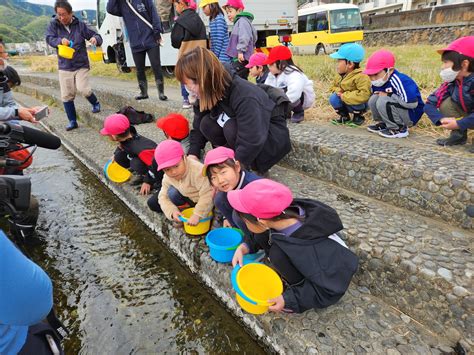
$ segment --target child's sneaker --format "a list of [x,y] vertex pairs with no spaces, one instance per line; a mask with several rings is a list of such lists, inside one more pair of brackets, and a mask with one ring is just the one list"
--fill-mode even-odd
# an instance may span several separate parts
[[291,118],[291,122],[294,123],[299,123],[303,121],[304,119],[304,112],[300,112],[296,113],[293,113],[293,114]]
[[409,133],[408,134],[408,129],[405,127],[403,127],[398,130],[394,129],[387,129],[389,128],[380,131],[378,134],[383,137],[388,138],[403,138],[408,137]]
[[362,125],[365,121],[365,119],[362,113],[358,112],[360,113],[354,113],[353,116],[352,123],[358,126]]
[[190,100],[185,99],[184,101],[183,99],[183,103],[182,108],[185,109],[190,109],[192,106],[189,101]]
[[381,131],[386,129],[386,127],[385,123],[381,122],[379,122],[373,125],[369,125],[367,128],[368,131],[374,133],[379,133]]
[[346,124],[351,122],[350,117],[345,115],[342,115],[337,119],[332,120],[332,123],[335,124]]
[[96,102],[96,103],[92,105],[92,113],[99,113],[101,111],[101,107],[99,102]]

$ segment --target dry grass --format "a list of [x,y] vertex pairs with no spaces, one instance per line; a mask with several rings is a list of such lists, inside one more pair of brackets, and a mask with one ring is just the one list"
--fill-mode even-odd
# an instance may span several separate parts
[[[424,100],[442,82],[439,76],[440,64],[440,57],[436,52],[437,46],[423,45],[409,45],[396,47],[384,47],[396,53],[396,68],[411,77],[418,83]],[[335,75],[335,61],[327,56],[296,56],[295,61],[303,70],[309,78],[313,80],[316,93],[316,102],[313,108],[309,110],[306,116],[308,121],[328,122],[336,116],[334,111],[328,102],[330,85]],[[37,56],[33,57],[17,57],[14,61],[20,61],[34,71],[49,72],[57,72],[57,59],[55,55],[46,57]],[[135,73],[119,73],[115,65],[93,62],[91,62],[91,74],[95,76],[113,77],[118,79],[136,81]],[[432,125],[425,115],[414,130],[433,136],[444,134],[444,130]],[[166,78],[166,85],[179,85],[175,79]],[[381,48],[367,48],[367,57],[376,50]],[[150,80],[154,80],[150,69],[147,74]],[[364,60],[362,67],[366,64]]]

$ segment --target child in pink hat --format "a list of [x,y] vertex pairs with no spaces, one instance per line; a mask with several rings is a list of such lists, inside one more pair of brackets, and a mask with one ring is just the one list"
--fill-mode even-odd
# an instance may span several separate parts
[[292,193],[287,186],[268,179],[261,179],[249,183],[244,188],[228,192],[227,196],[231,206],[237,211],[250,231],[255,234],[244,235],[244,242],[237,248],[232,262],[234,266],[238,263],[242,266],[244,254],[253,253],[260,249],[264,250],[272,265],[283,279],[286,287],[282,295],[268,301],[274,304],[269,309],[275,312],[286,311],[300,313],[310,309],[327,307],[337,302],[345,293],[358,266],[358,257],[349,250],[338,234],[344,227],[336,211],[323,203],[314,200],[293,198]]
[[133,185],[141,183],[140,194],[145,195],[149,194],[153,187],[153,181],[149,178],[149,174],[152,164],[154,151],[156,147],[156,143],[149,139],[138,134],[134,126],[130,125],[129,119],[124,114],[112,114],[105,119],[104,126],[100,131],[100,135],[108,136],[113,141],[119,143],[114,153],[114,161],[123,167],[131,170],[135,173],[135,177],[131,182]]
[[261,177],[249,171],[244,170],[240,162],[235,159],[235,153],[232,149],[225,147],[218,147],[208,152],[205,157],[204,161],[203,176],[207,176],[211,184],[217,191],[214,199],[214,203],[216,207],[222,214],[224,218],[223,227],[236,227],[242,230],[246,234],[250,234],[245,224],[239,216],[230,205],[226,195],[230,191],[243,188],[252,181],[262,178]]
[[267,60],[267,56],[263,53],[259,52],[255,53],[250,57],[249,62],[245,67],[249,69],[250,76],[256,78],[256,84],[264,84],[269,72],[268,66],[263,63]]
[[211,187],[207,178],[202,175],[203,164],[197,160],[191,159],[186,156],[180,143],[173,140],[166,140],[157,145],[154,155],[159,171],[164,171],[164,175],[161,189],[158,195],[159,206],[166,217],[171,220],[176,222],[180,222],[179,217],[182,215],[178,207],[187,204],[191,207],[194,207],[194,214],[186,221],[190,225],[197,225],[200,219],[207,217],[213,206],[212,198],[213,192]]
[[[436,141],[439,145],[444,146],[461,145],[467,143],[468,129],[474,130],[474,36],[466,36],[455,40],[446,47],[437,51],[441,54],[442,68],[440,75],[443,82],[439,88],[428,97],[424,111],[435,125],[440,126],[451,131],[449,138],[441,138]],[[469,151],[474,153],[474,142]]]

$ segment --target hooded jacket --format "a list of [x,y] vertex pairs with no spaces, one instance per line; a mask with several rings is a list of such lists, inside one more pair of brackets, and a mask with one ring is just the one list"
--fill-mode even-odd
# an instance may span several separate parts
[[286,288],[283,294],[285,302],[285,307],[295,312],[300,313],[313,308],[325,308],[337,302],[344,294],[349,286],[350,282],[358,267],[358,257],[347,248],[333,239],[333,235],[343,229],[342,223],[336,211],[330,207],[318,201],[307,199],[294,199],[293,204],[303,209],[305,218],[303,224],[289,236],[271,231],[253,236],[245,236],[245,241],[252,254],[259,249],[264,249],[268,255],[270,250],[275,245],[281,249],[289,261],[303,277],[301,281]]
[[93,36],[97,41],[97,46],[102,45],[102,37],[97,33],[86,25],[83,21],[79,21],[75,16],[72,17],[72,21],[69,27],[69,31],[58,19],[55,14],[47,27],[46,34],[46,42],[52,47],[56,48],[61,44],[61,40],[65,38],[73,42],[73,48],[76,50],[72,59],[66,59],[58,56],[58,66],[59,70],[74,71],[84,68],[88,69],[90,66],[85,41],[91,39]]
[[15,119],[15,112],[18,108],[18,104],[14,101],[11,89],[8,85],[8,80],[6,76],[0,71],[0,121],[5,121]]
[[240,12],[236,17],[234,21],[234,25],[229,39],[229,44],[227,48],[227,55],[232,58],[237,58],[239,53],[243,53],[245,61],[248,61],[253,53],[255,48],[255,44],[257,40],[257,32],[252,23],[254,17],[251,13],[245,12]]
[[338,74],[335,78],[332,86],[330,90],[336,93],[342,91],[343,93],[341,98],[343,102],[347,105],[358,105],[367,103],[371,95],[371,85],[370,78],[366,75],[362,73],[362,69],[358,68],[353,70],[353,71],[342,76]]
[[[161,39],[162,25],[153,0],[108,0],[106,9],[108,13],[123,18],[129,38],[132,52],[141,52],[158,46],[159,40]],[[125,1],[130,1],[131,4],[139,14],[147,20],[152,26],[151,28],[131,10]]]
[[434,92],[428,97],[424,110],[432,122],[437,125],[440,125],[440,120],[445,117],[439,110],[440,105],[446,98],[451,97],[451,100],[458,105],[461,110],[465,112],[465,115],[457,121],[459,128],[463,130],[468,129],[474,129],[474,73],[468,76],[449,83],[444,83]]
[[[232,81],[223,98],[211,111],[199,112],[195,109],[195,117],[193,121],[193,128],[190,134],[190,145],[189,154],[200,156],[200,152],[204,147],[207,140],[200,131],[201,120],[207,115],[212,119],[217,120],[223,112],[232,119],[237,120],[237,134],[235,145],[229,147],[235,150],[235,158],[246,167],[258,172],[265,172],[282,159],[291,149],[291,144],[286,119],[289,101],[282,90],[265,85],[255,85],[239,77],[234,72]],[[209,141],[217,146],[225,144],[216,144],[210,136]]]
[[138,134],[134,126],[130,126],[130,133],[132,134],[132,138],[126,140],[120,143],[115,152],[124,151],[128,154],[130,158],[138,158],[142,162],[150,169],[152,165],[154,158],[154,152],[157,145],[155,142],[148,138],[142,136]]
[[185,9],[177,19],[173,27],[171,34],[171,43],[173,47],[179,49],[179,56],[197,47],[207,47],[207,39],[205,26],[202,20],[194,10],[190,9]]

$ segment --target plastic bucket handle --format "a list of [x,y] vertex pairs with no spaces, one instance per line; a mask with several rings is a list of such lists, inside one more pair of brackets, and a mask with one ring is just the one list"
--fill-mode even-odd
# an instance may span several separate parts
[[[188,219],[182,216],[178,216],[178,219],[183,222],[186,223],[187,223]],[[205,222],[210,220],[213,218],[211,217],[207,217],[203,219],[201,219],[200,218],[199,223]]]

